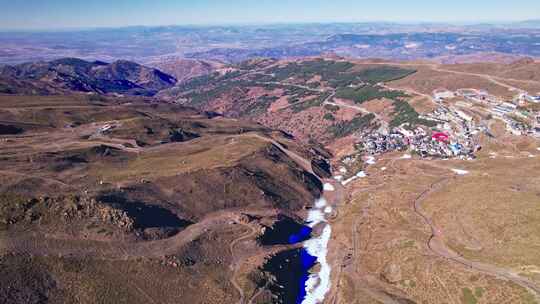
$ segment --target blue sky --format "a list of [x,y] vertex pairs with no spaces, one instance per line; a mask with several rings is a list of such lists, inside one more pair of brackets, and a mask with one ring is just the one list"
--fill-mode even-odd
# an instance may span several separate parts
[[386,0],[382,1],[372,0],[197,0],[91,0],[84,1],[64,0],[0,0],[0,29],[45,29],[71,27],[90,27],[140,25],[205,24],[237,24],[303,22],[364,21],[390,21],[399,22],[422,21],[462,22],[503,21],[540,18],[540,0]]

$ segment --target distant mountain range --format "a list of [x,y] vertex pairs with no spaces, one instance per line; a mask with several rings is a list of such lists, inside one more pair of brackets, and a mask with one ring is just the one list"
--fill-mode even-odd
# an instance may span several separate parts
[[70,91],[91,92],[102,94],[111,93],[152,96],[161,90],[174,86],[176,82],[175,78],[156,69],[146,67],[133,62],[121,60],[110,63],[95,61],[91,62],[74,58],[65,58],[47,62],[28,63],[12,66],[6,66],[0,67],[0,92],[14,94],[56,94]]
[[[160,67],[160,62],[187,58],[213,62],[233,63],[257,57],[271,57],[279,59],[295,57],[316,56],[326,53],[332,53],[355,58],[377,58],[405,60],[467,55],[479,53],[498,53],[511,55],[540,57],[540,20],[530,20],[521,22],[472,24],[466,25],[439,23],[402,24],[385,22],[355,23],[255,25],[245,26],[213,26],[203,27],[183,26],[137,27],[79,30],[56,32],[0,32],[0,64],[16,64],[32,61],[48,61],[66,57],[76,57],[91,61],[98,60],[109,62],[122,59]],[[192,61],[181,64],[200,64]]]

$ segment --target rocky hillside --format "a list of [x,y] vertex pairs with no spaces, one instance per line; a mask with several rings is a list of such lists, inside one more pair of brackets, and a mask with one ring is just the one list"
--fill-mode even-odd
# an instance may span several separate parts
[[[389,89],[384,86],[386,82],[404,78],[415,73],[415,70],[388,65],[366,64],[360,65],[337,58],[313,58],[304,60],[282,61],[267,59],[251,60],[230,68],[226,72],[216,73],[199,77],[160,92],[157,96],[162,99],[177,102],[204,110],[218,112],[230,117],[246,118],[272,128],[283,130],[306,142],[313,140],[326,143],[345,137],[363,129],[374,128],[383,124],[393,124],[397,122],[405,122],[418,123],[418,114],[410,107],[406,107],[406,113],[402,110],[407,103],[403,103],[409,96],[403,92]],[[378,106],[384,105],[380,116],[369,106]]]
[[79,92],[92,92],[101,94],[114,93],[133,95],[154,95],[159,91],[173,86],[176,82],[175,78],[158,70],[146,67],[133,62],[123,60],[110,63],[96,61],[90,62],[73,58],[66,58],[48,62],[27,63],[14,66],[5,66],[0,68],[0,92],[11,94],[60,94],[74,91]]
[[146,65],[157,69],[173,76],[177,79],[178,83],[181,83],[189,80],[193,78],[210,74],[225,65],[214,61],[189,59],[171,56],[167,56],[165,57],[160,57],[146,62]]
[[[91,101],[89,96],[4,96],[0,97],[1,140],[0,145],[0,298],[17,303],[149,303],[145,293],[157,303],[194,303],[203,299],[205,303],[234,303],[238,298],[231,282],[237,274],[229,266],[238,254],[232,244],[243,239],[250,247],[241,251],[244,256],[260,260],[241,272],[246,276],[259,267],[273,249],[260,246],[256,240],[263,226],[259,222],[271,223],[282,213],[298,218],[322,192],[321,180],[314,174],[330,175],[325,159],[329,155],[315,146],[300,145],[284,133],[271,130],[257,124],[222,117],[177,105],[157,104],[141,98],[104,97],[102,102]],[[159,287],[150,283],[160,281]]]

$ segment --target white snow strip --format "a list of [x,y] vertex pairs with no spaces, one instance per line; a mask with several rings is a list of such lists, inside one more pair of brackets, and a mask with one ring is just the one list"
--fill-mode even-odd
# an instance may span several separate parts
[[362,178],[367,176],[364,171],[360,171],[354,176],[342,182],[343,187],[344,186],[357,179],[358,178]]
[[540,147],[538,147],[537,150],[540,151]]
[[348,179],[343,181],[342,184],[344,186],[345,186],[356,179],[358,178],[355,176],[354,176]]
[[367,176],[364,171],[361,171],[357,173],[356,176],[356,177],[361,178],[365,177]]
[[[323,302],[327,293],[329,292],[331,285],[330,279],[331,271],[331,267],[327,260],[328,249],[328,245],[331,235],[331,225],[326,223],[320,236],[312,238],[304,242],[303,245],[309,255],[315,257],[320,267],[319,272],[310,274],[305,284],[306,295],[301,304],[319,304]],[[308,212],[307,222],[309,227],[313,228],[319,224],[327,222],[324,214],[328,214],[332,212],[332,208],[322,196],[315,201],[314,208]],[[333,185],[325,182],[324,187],[324,191],[334,191]]]
[[413,157],[409,154],[405,154],[400,158],[403,159],[410,159]]
[[325,198],[320,197],[322,198],[317,199],[315,203],[315,207],[319,209],[324,208],[326,205],[327,207],[327,200],[326,202]]
[[323,190],[326,191],[335,191],[335,189],[333,185],[329,183],[325,183],[323,186]]
[[319,224],[320,223],[325,221],[325,219],[324,215],[322,211],[318,209],[313,209],[308,212],[308,216],[306,220],[306,223],[307,221],[309,227],[312,228]]
[[387,168],[386,167],[382,167],[381,170],[381,171],[385,171]]
[[317,261],[320,266],[320,270],[318,273],[310,274],[306,284],[306,295],[301,304],[318,304],[323,302],[331,286],[330,281],[331,267],[327,260],[328,243],[331,235],[331,226],[327,224],[324,228],[322,233],[319,237],[313,238],[304,242],[304,246],[307,252],[312,256],[317,257]]
[[343,176],[341,175],[336,175],[338,176],[334,176],[334,179],[337,181],[341,181],[343,178]]
[[372,165],[376,163],[376,161],[374,157],[373,156],[369,156],[366,161],[367,164]]
[[469,173],[469,171],[458,169],[452,169],[453,172],[459,175],[465,175]]

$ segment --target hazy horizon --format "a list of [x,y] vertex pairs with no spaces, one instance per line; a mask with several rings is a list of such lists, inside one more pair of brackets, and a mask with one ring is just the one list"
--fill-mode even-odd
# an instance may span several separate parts
[[320,0],[299,0],[292,3],[281,0],[273,1],[264,0],[255,2],[246,0],[220,1],[215,0],[189,1],[174,1],[166,0],[151,2],[139,0],[120,0],[113,3],[103,0],[98,0],[82,4],[72,1],[63,0],[39,1],[35,0],[23,1],[19,0],[11,1],[0,0],[3,9],[0,13],[0,31],[19,31],[62,30],[129,27],[136,26],[228,26],[327,23],[393,23],[404,24],[436,23],[445,24],[509,23],[539,19],[535,12],[540,11],[540,1],[518,0],[511,3],[507,2],[482,0],[473,2],[462,0],[456,0],[449,3],[435,3],[425,0],[418,0],[405,2],[390,0],[383,3],[361,3],[351,0],[336,0],[331,2]]

